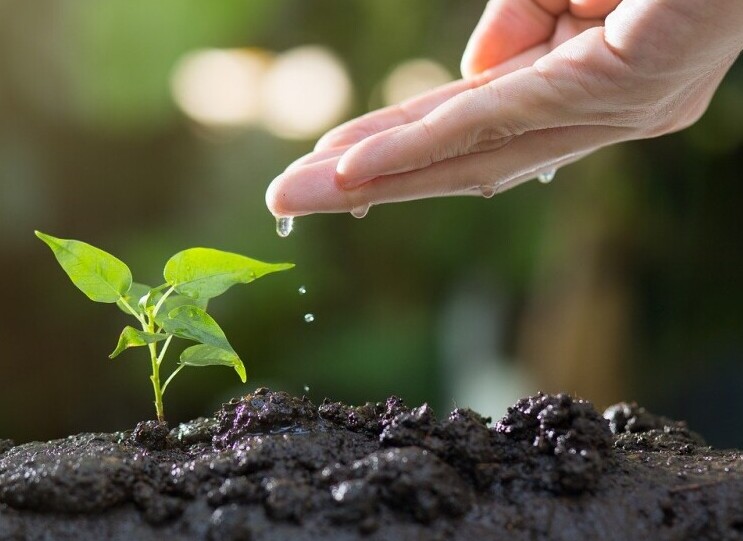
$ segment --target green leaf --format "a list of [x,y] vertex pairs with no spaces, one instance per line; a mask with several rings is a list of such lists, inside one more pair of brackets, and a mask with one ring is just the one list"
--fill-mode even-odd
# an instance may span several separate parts
[[75,285],[87,296],[93,301],[105,303],[115,303],[128,292],[132,284],[132,275],[126,264],[110,254],[106,252],[81,241],[66,239],[61,239],[35,231],[36,236],[50,247],[59,263]]
[[245,367],[240,358],[231,350],[226,350],[208,345],[201,344],[190,347],[183,351],[180,357],[180,363],[184,365],[199,367],[217,365],[230,366],[234,368],[243,383],[247,380]]
[[145,332],[134,328],[130,326],[126,326],[120,335],[118,343],[115,349],[109,356],[112,359],[116,357],[125,350],[132,347],[144,346],[161,341],[167,338],[167,336],[163,334],[157,334]]
[[196,306],[203,310],[207,310],[208,299],[195,299],[181,295],[170,295],[165,301],[154,320],[161,326],[166,318],[167,318],[169,313],[179,307],[187,305]]
[[207,309],[209,299],[204,298],[200,299],[196,299],[181,295],[171,295],[165,300],[163,309],[168,313],[181,306],[188,305],[197,306],[203,310]]
[[292,268],[294,265],[290,263],[271,264],[252,259],[241,255],[208,248],[192,248],[177,253],[166,263],[164,271],[164,278],[179,294],[198,299],[208,299],[220,295],[232,286],[241,283],[246,284],[267,274]]
[[162,321],[162,326],[166,333],[171,334],[229,351],[234,351],[228,341],[223,331],[212,317],[199,307],[192,305],[185,305],[177,308],[168,313],[168,317]]
[[[140,299],[151,291],[151,287],[147,285],[134,282],[129,290],[122,298],[136,311],[141,312],[141,310],[138,305]],[[128,315],[132,315],[120,298],[116,303],[118,308]]]

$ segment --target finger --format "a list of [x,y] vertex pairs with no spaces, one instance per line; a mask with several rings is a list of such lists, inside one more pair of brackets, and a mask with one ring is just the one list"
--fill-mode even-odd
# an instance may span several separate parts
[[[490,0],[465,49],[461,64],[462,75],[465,79],[473,77],[482,72],[507,60],[520,53],[548,40],[554,30],[556,13],[552,13],[533,0]],[[556,4],[549,7],[558,9],[557,13],[567,9],[567,0],[557,0],[548,4]]]
[[549,40],[553,34],[558,17],[569,9],[571,14],[578,18],[603,19],[617,7],[621,0],[490,0],[466,47],[461,64],[461,70],[464,78],[471,78],[485,70],[501,63],[521,52]]
[[331,158],[338,158],[353,145],[348,144],[343,146],[333,147],[321,150],[317,150],[303,156],[291,163],[286,169],[287,171],[318,162],[327,160]]
[[359,117],[334,128],[322,136],[315,145],[315,150],[323,150],[338,146],[346,145],[393,126],[410,122],[423,115],[445,101],[458,94],[473,87],[473,83],[469,81],[457,80],[437,88],[399,104],[392,105]]
[[554,32],[550,40],[550,45],[553,49],[574,38],[586,30],[603,25],[603,19],[585,19],[567,16],[559,19]]
[[621,0],[570,0],[570,12],[576,16],[583,18],[604,18],[615,9]]
[[354,195],[349,191],[340,189],[335,182],[334,178],[338,160],[337,157],[292,169],[288,169],[272,181],[266,192],[266,204],[270,212],[275,216],[300,216],[313,213],[324,212],[343,212],[335,209],[342,208],[347,210],[353,208]]
[[540,172],[567,164],[600,147],[630,138],[632,132],[626,128],[593,126],[573,126],[573,127],[531,132],[517,138],[509,145],[499,150],[449,159],[421,170],[378,178],[354,190],[341,189],[335,180],[336,158],[286,172],[273,181],[267,193],[266,202],[272,213],[279,216],[296,216],[320,212],[345,212],[378,204],[458,194],[474,190],[481,186],[494,186],[496,191],[507,189],[536,176]]
[[496,186],[492,186],[483,185],[473,188],[469,188],[463,191],[452,194],[454,195],[465,195],[489,198],[495,195],[502,193],[528,181],[538,179],[541,174],[556,173],[556,171],[570,164],[581,160],[599,149],[593,148],[582,152],[578,152],[551,163],[548,167],[544,167],[540,170],[535,170],[515,177]]
[[346,146],[357,142],[369,136],[393,127],[418,120],[449,99],[465,91],[480,86],[505,75],[531,65],[550,50],[545,44],[528,50],[504,63],[489,70],[470,80],[458,80],[402,102],[367,114],[336,127],[320,138],[315,147],[315,151],[322,151],[333,147]]
[[354,188],[376,177],[405,172],[426,167],[433,163],[454,157],[492,149],[508,142],[509,138],[530,131],[582,123],[576,108],[566,104],[564,96],[556,91],[554,86],[546,83],[536,70],[529,68],[511,74],[473,90],[457,95],[418,121],[391,129],[367,138],[350,148],[341,158],[338,164],[338,181],[344,188]]
[[494,149],[508,143],[509,139],[529,131],[588,124],[627,125],[627,116],[614,114],[621,108],[621,100],[613,102],[609,99],[616,89],[605,83],[608,77],[622,77],[626,72],[626,66],[609,51],[604,40],[603,27],[584,31],[539,59],[534,65],[455,96],[418,121],[391,129],[367,138],[350,148],[338,162],[337,179],[341,186],[352,189],[374,178],[419,169],[450,158]]

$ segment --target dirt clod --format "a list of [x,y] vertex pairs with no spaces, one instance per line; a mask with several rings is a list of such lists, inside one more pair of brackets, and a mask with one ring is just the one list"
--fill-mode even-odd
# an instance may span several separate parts
[[620,403],[607,408],[603,416],[608,420],[611,430],[617,437],[614,443],[616,447],[628,450],[656,450],[665,449],[679,453],[692,453],[696,448],[705,446],[704,439],[698,434],[689,430],[685,422],[672,420],[649,412],[635,403]]
[[139,422],[132,433],[132,440],[142,447],[152,451],[159,451],[167,448],[167,440],[169,433],[168,423],[151,420]]
[[15,445],[13,441],[14,440],[6,439],[0,439],[0,455],[4,454],[4,453],[10,449]]

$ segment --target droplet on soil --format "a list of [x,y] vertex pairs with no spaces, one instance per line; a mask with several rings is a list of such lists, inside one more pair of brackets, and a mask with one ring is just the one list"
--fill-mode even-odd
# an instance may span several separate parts
[[310,313],[308,313],[304,315],[304,321],[308,323],[314,322],[315,318],[314,314]]
[[356,218],[359,219],[364,218],[368,213],[370,206],[370,205],[366,204],[368,205],[364,205],[357,207],[353,208],[351,211],[351,215]]
[[278,235],[283,238],[287,237],[292,232],[293,228],[294,218],[292,217],[276,217],[276,230]]
[[495,186],[491,185],[483,185],[479,187],[479,189],[483,197],[487,199],[491,198],[495,195],[496,191],[496,190]]
[[555,177],[557,171],[556,169],[552,169],[552,170],[539,174],[537,178],[538,178],[539,182],[543,184],[547,184],[551,182]]

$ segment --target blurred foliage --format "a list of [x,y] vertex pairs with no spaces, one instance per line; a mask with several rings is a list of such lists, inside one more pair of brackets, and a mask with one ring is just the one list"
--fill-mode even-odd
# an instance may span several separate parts
[[[44,439],[79,431],[123,429],[150,415],[149,388],[142,381],[149,368],[134,357],[107,360],[125,316],[110,317],[107,308],[88,304],[68,285],[33,236],[35,228],[91,242],[127,261],[142,281],[158,282],[157,264],[182,248],[204,244],[270,261],[295,261],[297,269],[269,278],[213,303],[212,310],[248,366],[249,386],[236,386],[229,370],[184,371],[168,399],[171,423],[211,412],[222,401],[262,383],[300,394],[307,385],[311,399],[380,400],[394,392],[414,404],[428,399],[442,414],[457,398],[442,375],[441,314],[461,283],[483,279],[494,287],[482,293],[503,315],[503,355],[532,376],[533,387],[550,388],[538,364],[556,358],[566,386],[605,407],[608,395],[640,400],[664,413],[685,415],[715,443],[742,445],[743,321],[741,317],[743,252],[737,208],[743,197],[743,69],[735,67],[700,123],[681,134],[608,149],[561,171],[550,187],[532,183],[491,200],[469,198],[426,201],[376,208],[362,221],[343,215],[303,217],[289,239],[278,239],[263,196],[267,183],[294,159],[312,148],[312,142],[285,142],[256,129],[214,134],[192,124],[173,105],[167,81],[179,56],[201,47],[261,47],[275,52],[306,44],[324,44],[343,58],[355,87],[355,116],[378,104],[378,84],[397,63],[415,57],[434,58],[456,74],[460,55],[485,3],[448,0],[227,0],[210,4],[190,0],[0,1],[0,278],[4,309],[0,318],[0,437]],[[605,367],[604,384],[578,379],[581,371]],[[598,303],[608,290],[621,297],[621,304]],[[581,358],[573,368],[560,368],[573,355]],[[604,357],[603,343],[612,345],[613,362]],[[317,316],[313,323],[304,323],[305,312]],[[600,307],[613,306],[611,318]]]
[[204,46],[219,47],[241,44],[245,36],[255,35],[264,24],[271,24],[282,2],[247,2],[240,0],[224,0],[210,4],[194,0],[162,0],[154,4],[145,0],[112,0],[93,4],[89,2],[68,2],[69,10],[66,15],[71,23],[64,30],[72,45],[65,49],[65,59],[75,108],[80,116],[96,129],[141,129],[162,124],[172,117],[172,107],[168,90],[168,76],[174,64],[184,51]]

